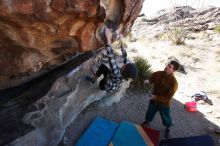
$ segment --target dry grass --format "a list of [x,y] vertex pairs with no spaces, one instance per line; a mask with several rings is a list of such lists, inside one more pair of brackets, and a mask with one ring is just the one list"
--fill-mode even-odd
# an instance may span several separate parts
[[220,25],[218,25],[215,27],[215,31],[219,33],[220,35]]
[[187,34],[183,27],[176,27],[174,26],[172,27],[168,25],[165,25],[166,32],[168,36],[168,37],[174,44],[179,45],[184,45],[185,43],[185,39],[187,38]]

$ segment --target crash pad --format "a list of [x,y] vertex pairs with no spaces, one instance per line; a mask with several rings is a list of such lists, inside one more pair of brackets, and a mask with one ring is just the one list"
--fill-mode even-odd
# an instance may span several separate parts
[[154,145],[150,139],[144,131],[140,125],[138,125],[128,122],[124,121],[126,122],[121,122],[113,137],[109,146],[154,146]]
[[160,141],[159,146],[214,146],[214,144],[212,138],[208,135],[202,135],[200,136],[195,136],[187,137],[179,138],[165,139]]
[[100,117],[96,117],[90,125],[82,135],[77,142],[75,146],[108,146],[109,142],[111,141],[112,137],[114,134],[118,126],[118,124],[112,121]]

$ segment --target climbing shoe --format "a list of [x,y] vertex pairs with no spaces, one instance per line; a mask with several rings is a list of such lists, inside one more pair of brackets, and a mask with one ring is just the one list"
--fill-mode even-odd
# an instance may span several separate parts
[[169,138],[170,129],[168,128],[166,128],[164,137],[167,138]]

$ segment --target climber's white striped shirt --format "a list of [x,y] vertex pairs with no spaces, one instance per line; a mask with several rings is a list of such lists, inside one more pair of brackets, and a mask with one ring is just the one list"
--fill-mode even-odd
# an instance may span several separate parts
[[[110,78],[108,80],[105,88],[106,90],[107,91],[112,93],[117,92],[120,90],[122,81],[122,76],[120,67],[119,67],[115,57],[115,55],[112,49],[112,46],[110,45],[106,45],[107,54],[109,65],[111,71]],[[121,48],[122,56],[124,64],[128,63],[127,62],[127,55],[126,51],[122,46]]]

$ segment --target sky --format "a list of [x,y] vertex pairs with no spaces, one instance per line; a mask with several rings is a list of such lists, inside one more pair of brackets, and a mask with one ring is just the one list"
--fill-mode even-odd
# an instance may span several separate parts
[[151,16],[157,12],[158,11],[162,9],[168,8],[172,8],[173,6],[180,5],[186,5],[190,6],[194,8],[201,8],[205,6],[213,6],[220,7],[220,0],[145,0],[143,5],[142,12],[140,13],[144,13],[147,16]]

